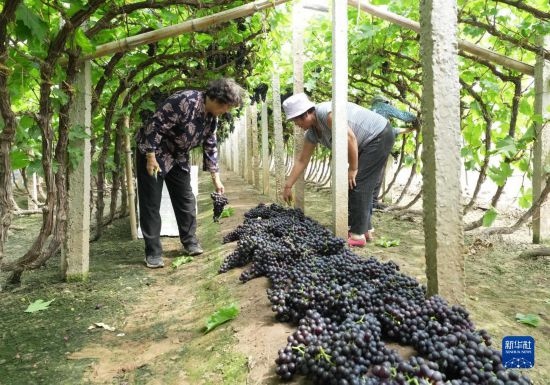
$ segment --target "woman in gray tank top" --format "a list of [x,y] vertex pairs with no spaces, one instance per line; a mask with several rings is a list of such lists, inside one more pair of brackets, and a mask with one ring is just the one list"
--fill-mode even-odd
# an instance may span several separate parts
[[[376,185],[378,177],[385,164],[394,142],[395,138],[393,130],[387,119],[376,113],[353,103],[347,102],[348,146],[348,186],[349,190],[348,209],[348,220],[349,230],[348,245],[355,247],[363,247],[372,237],[371,211],[373,191]],[[292,188],[298,177],[306,168],[317,144],[320,143],[330,149],[332,145],[332,123],[331,102],[324,102],[316,105],[303,93],[298,93],[286,99],[283,103],[283,107],[287,120],[291,120],[305,131],[305,138],[303,148],[286,181],[283,193],[283,199],[289,203],[292,199]]]

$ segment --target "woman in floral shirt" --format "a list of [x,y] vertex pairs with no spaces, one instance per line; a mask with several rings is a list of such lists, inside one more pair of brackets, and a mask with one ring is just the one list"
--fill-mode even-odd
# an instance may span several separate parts
[[137,173],[141,231],[145,242],[145,264],[151,268],[163,267],[162,248],[160,240],[161,218],[159,212],[163,185],[165,181],[169,192],[177,223],[180,237],[185,252],[190,255],[199,255],[203,251],[196,237],[196,222],[195,199],[190,183],[189,153],[192,148],[203,146],[203,171],[210,171],[215,190],[221,194],[225,190],[219,176],[216,133],[217,117],[242,104],[243,89],[231,79],[222,78],[211,82],[205,91],[187,90],[177,92],[170,96],[163,102],[147,124],[140,129],[136,135],[137,149]]

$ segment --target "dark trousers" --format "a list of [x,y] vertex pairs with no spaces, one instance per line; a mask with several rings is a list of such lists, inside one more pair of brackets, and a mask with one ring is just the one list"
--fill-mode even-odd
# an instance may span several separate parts
[[357,234],[362,234],[372,228],[371,218],[373,198],[373,192],[393,146],[395,139],[393,129],[389,123],[381,134],[363,147],[359,148],[358,171],[356,178],[356,185],[353,190],[349,190],[348,205],[348,222],[351,232]]
[[160,240],[161,222],[160,209],[163,185],[164,180],[166,182],[178,227],[180,239],[184,247],[196,242],[196,204],[190,181],[190,174],[176,165],[164,176],[158,174],[156,179],[148,174],[146,168],[146,157],[138,151],[136,157],[136,167],[141,231],[145,242],[145,256],[162,256],[162,246]]

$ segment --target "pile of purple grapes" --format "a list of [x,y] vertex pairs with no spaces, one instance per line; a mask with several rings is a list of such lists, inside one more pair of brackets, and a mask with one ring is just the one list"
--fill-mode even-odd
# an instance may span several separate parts
[[228,204],[228,200],[226,196],[220,193],[216,192],[212,192],[211,197],[213,201],[213,218],[214,222],[218,222],[221,215],[223,211],[225,206]]
[[[275,205],[262,204],[245,213],[245,222],[224,237],[224,243],[237,241],[237,249],[226,257],[219,270],[220,274],[236,267],[245,267],[239,279],[244,282],[264,275],[272,283],[267,292],[276,319],[296,325],[296,331],[288,337],[286,346],[280,349],[276,362],[278,375],[285,381],[299,375],[305,376],[314,384],[343,385],[527,385],[533,382],[517,370],[508,370],[504,367],[500,351],[493,349],[491,338],[485,330],[475,328],[466,310],[459,306],[449,304],[440,296],[426,297],[426,288],[413,278],[401,273],[398,265],[390,261],[383,263],[373,257],[367,258],[356,255],[347,248],[344,240],[333,236],[331,232],[298,210]],[[409,347],[413,355],[404,357],[391,345],[398,344]]]

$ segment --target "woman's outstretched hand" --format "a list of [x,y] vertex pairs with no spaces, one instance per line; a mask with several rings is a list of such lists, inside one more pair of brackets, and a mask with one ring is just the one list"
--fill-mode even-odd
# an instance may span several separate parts
[[283,192],[282,195],[283,199],[286,203],[290,204],[293,202],[293,198],[292,187],[286,186],[283,188]]

